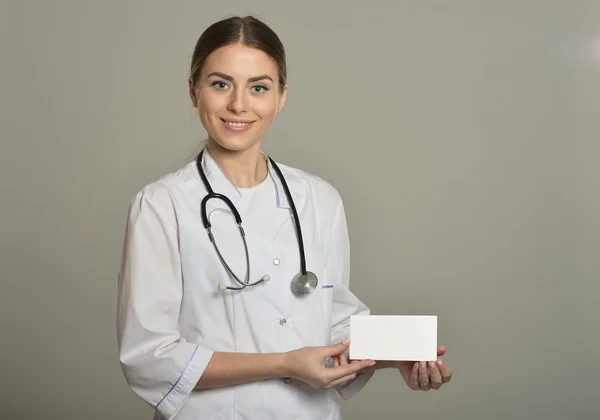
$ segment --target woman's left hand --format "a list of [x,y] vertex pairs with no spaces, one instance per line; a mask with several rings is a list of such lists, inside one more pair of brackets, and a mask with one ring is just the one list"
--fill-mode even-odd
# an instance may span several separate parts
[[[425,362],[403,361],[399,362],[398,367],[400,373],[411,390],[420,390],[427,391],[431,389],[437,390],[445,383],[449,382],[452,376],[452,372],[446,363],[439,358],[435,361]],[[439,346],[437,352],[438,357],[443,355],[447,352],[445,346]]]

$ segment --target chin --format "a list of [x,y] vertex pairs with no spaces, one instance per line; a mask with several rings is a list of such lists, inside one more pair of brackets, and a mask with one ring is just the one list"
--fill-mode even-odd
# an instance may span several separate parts
[[215,136],[211,135],[209,141],[213,143],[219,147],[226,150],[234,152],[239,152],[247,150],[251,148],[261,141],[255,136],[253,136],[249,133],[245,133],[242,135],[238,134],[224,133],[225,134],[219,133],[220,135]]

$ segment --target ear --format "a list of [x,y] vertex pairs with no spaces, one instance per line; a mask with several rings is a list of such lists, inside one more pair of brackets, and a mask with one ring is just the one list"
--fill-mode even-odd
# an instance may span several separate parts
[[283,91],[280,96],[276,114],[277,113],[278,114],[285,105],[286,101],[287,94],[288,90],[288,85],[286,84],[283,89]]
[[196,108],[197,106],[196,91],[195,87],[191,78],[188,78],[188,89],[190,98],[194,107]]

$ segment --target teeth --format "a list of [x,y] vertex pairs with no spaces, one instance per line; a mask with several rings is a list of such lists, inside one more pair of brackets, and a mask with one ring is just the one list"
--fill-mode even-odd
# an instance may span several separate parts
[[235,127],[243,127],[248,125],[250,123],[236,122],[227,122],[228,125]]

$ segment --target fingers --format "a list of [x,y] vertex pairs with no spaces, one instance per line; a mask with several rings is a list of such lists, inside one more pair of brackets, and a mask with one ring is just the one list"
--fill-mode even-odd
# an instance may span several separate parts
[[[342,365],[348,364],[348,358],[346,354],[346,351],[343,351],[343,352],[337,355],[328,356],[329,358],[330,356],[333,361],[333,366],[334,368],[339,366]],[[330,350],[326,350],[327,353]]]
[[407,383],[410,388],[414,390],[418,390],[420,389],[419,378],[419,365],[418,363],[414,363],[408,380]]
[[442,376],[438,367],[438,364],[434,361],[430,361],[429,363],[430,377],[431,388],[435,390],[439,389],[443,383],[443,381]]
[[345,365],[349,363],[348,357],[347,356],[345,352],[337,356],[331,356],[331,358],[333,362],[333,367],[337,367],[341,365]]
[[332,357],[333,361],[333,366],[334,368],[339,366],[340,365],[340,361],[339,357],[335,356]]
[[449,367],[443,360],[439,359],[438,360],[437,362],[439,371],[442,378],[442,382],[445,383],[450,382],[452,375],[451,369]]
[[446,352],[447,350],[445,346],[441,345],[437,347],[437,356],[443,356]]
[[322,347],[321,350],[321,354],[323,358],[334,356],[338,356],[339,355],[347,350],[350,344],[350,340],[348,339],[344,341],[344,342],[332,345]]
[[418,379],[419,385],[421,390],[425,390],[426,391],[430,389],[430,383],[429,374],[426,362],[419,362],[418,365]]
[[323,360],[328,357],[331,357],[333,361],[333,367],[325,369],[324,375],[319,375],[318,383],[312,383],[324,389],[339,385],[355,378],[357,373],[366,368],[375,364],[375,361],[370,359],[349,361],[348,357],[345,353],[351,343],[349,339],[341,343],[318,348],[319,359]]
[[[353,373],[331,382],[326,386],[328,388],[337,386],[343,384],[356,378],[357,373]],[[334,367],[340,366],[344,366],[349,364],[349,360],[345,352],[336,357],[337,366],[334,362]],[[350,363],[356,364],[362,362],[355,360]]]
[[331,382],[325,386],[325,388],[329,388],[337,386],[345,383],[356,378],[357,374],[355,372],[354,374],[348,375],[344,377]]
[[446,363],[440,359],[427,363],[423,361],[414,364],[410,376],[407,381],[409,387],[414,390],[420,390],[427,391],[431,389],[438,390],[445,383],[450,382],[452,375],[450,369]]
[[325,377],[325,385],[330,386],[335,386],[331,384],[343,382],[346,377],[350,377],[350,379],[355,376],[356,373],[368,367],[373,365],[375,361],[367,359],[368,360],[354,361],[352,363],[340,364],[339,366],[331,368],[326,370]]

